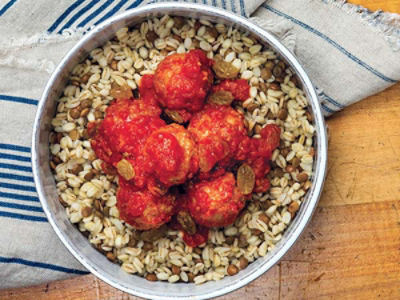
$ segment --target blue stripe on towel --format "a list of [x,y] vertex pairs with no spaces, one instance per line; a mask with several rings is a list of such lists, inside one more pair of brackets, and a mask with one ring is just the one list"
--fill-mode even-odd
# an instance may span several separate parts
[[33,196],[23,195],[12,193],[10,193],[0,192],[0,197],[2,198],[6,198],[18,200],[34,202],[40,202],[38,198]]
[[235,4],[235,0],[230,0],[231,6],[231,8],[232,12],[237,13],[236,5]]
[[87,17],[80,23],[76,26],[79,27],[83,27],[89,22],[96,17],[107,8],[110,4],[114,2],[114,0],[109,0],[107,1],[92,13]]
[[225,0],[221,0],[222,4],[222,8],[225,9],[226,9],[226,4]]
[[49,27],[48,32],[53,32],[62,22],[69,14],[81,4],[85,1],[83,0],[79,0],[75,2],[65,10],[65,12]]
[[4,217],[9,218],[22,220],[26,221],[41,222],[48,222],[47,219],[48,218],[43,217],[26,215],[22,214],[14,213],[10,212],[0,211],[0,217]]
[[326,41],[344,54],[349,58],[375,75],[385,81],[393,83],[396,83],[397,81],[386,76],[373,68],[352,54],[336,42],[324,34],[310,26],[302,22],[297,19],[282,12],[266,4],[263,4],[262,7],[280,16],[285,18],[302,27],[312,33],[313,33]]
[[326,104],[321,103],[321,107],[326,111],[327,111],[327,112],[332,114],[336,112],[336,111],[331,109],[325,105]]
[[0,178],[6,179],[10,179],[15,180],[27,182],[34,182],[32,177],[30,176],[24,176],[0,172]]
[[40,212],[44,213],[42,207],[33,206],[22,204],[12,203],[0,201],[0,207],[3,207],[15,209],[29,211],[36,212]]
[[21,146],[17,145],[9,144],[0,143],[0,149],[12,150],[17,151],[23,152],[30,153],[30,148],[28,147]]
[[[117,12],[118,12],[121,7],[128,1],[126,0],[121,0],[117,5],[110,10],[110,11],[97,21],[96,21],[94,25],[96,25],[107,19],[112,16]],[[140,3],[143,1],[139,1]]]
[[0,188],[15,189],[13,190],[29,191],[36,192],[36,190],[34,186],[23,185],[13,184],[8,183],[0,182]]
[[80,17],[89,10],[101,0],[92,0],[92,1],[79,10],[75,15],[71,17],[68,21],[58,32],[60,34],[61,34],[63,30],[68,28]]
[[12,96],[4,95],[0,94],[0,100],[13,102],[29,104],[36,105],[38,104],[38,100],[31,99],[22,97]]
[[10,154],[4,153],[0,153],[0,158],[3,159],[8,159],[13,160],[26,162],[30,162],[31,160],[31,158],[29,157],[17,155]]
[[0,256],[0,263],[11,263],[24,265],[33,267],[37,268],[48,269],[54,271],[62,272],[67,273],[84,275],[85,274],[89,274],[89,272],[76,269],[69,268],[57,265],[28,260],[20,258],[11,257],[6,257]]
[[127,9],[135,8],[136,7],[142,3],[144,1],[140,0],[138,0],[136,1],[130,5]]
[[340,103],[339,103],[327,95],[326,93],[322,92],[321,95],[323,98],[332,104],[340,108],[345,108],[345,106]]
[[0,16],[1,16],[13,5],[14,5],[17,0],[12,0],[8,2],[0,11]]
[[23,166],[11,164],[5,163],[0,163],[0,168],[2,168],[14,170],[29,172],[32,172],[32,168],[30,167]]
[[246,16],[246,14],[244,2],[243,0],[238,1],[240,2],[241,15],[244,16]]

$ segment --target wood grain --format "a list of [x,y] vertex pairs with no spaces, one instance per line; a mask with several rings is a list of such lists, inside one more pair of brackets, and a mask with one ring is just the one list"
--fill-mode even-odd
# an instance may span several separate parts
[[[327,121],[330,131],[329,160],[328,173],[323,195],[312,221],[293,248],[287,253],[281,262],[260,278],[240,290],[217,299],[223,300],[260,299],[391,299],[400,299],[400,123],[400,83],[391,88],[350,107],[332,117]],[[28,288],[0,290],[0,299],[9,300],[37,299],[66,300],[91,299],[139,299],[116,290],[91,275],[87,275]],[[386,1],[364,0],[355,0],[351,2],[362,4],[373,10],[380,8],[400,13],[400,0]]]
[[381,9],[385,11],[391,12],[394,13],[400,13],[400,1],[398,0],[352,0],[348,2],[362,5],[372,11],[375,11]]

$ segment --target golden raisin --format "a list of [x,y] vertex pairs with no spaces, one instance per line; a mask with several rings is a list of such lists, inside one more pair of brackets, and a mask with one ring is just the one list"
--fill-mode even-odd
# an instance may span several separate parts
[[174,110],[165,109],[164,111],[167,116],[173,121],[179,124],[181,124],[185,122],[184,118],[180,115],[180,113]]
[[223,60],[216,60],[212,67],[218,79],[232,79],[236,78],[240,70],[234,66],[230,63]]
[[113,98],[118,99],[129,99],[133,97],[132,89],[127,85],[125,85],[121,86],[114,82],[111,86],[110,94]]
[[251,193],[253,191],[255,183],[255,174],[253,170],[250,166],[246,164],[242,164],[239,168],[237,172],[237,184],[242,194],[247,195]]
[[121,159],[117,164],[117,170],[120,175],[126,180],[128,181],[134,178],[135,176],[135,172],[133,167],[130,162],[124,159]]
[[217,91],[211,94],[208,100],[209,104],[210,103],[221,105],[229,105],[233,102],[234,98],[231,92],[229,91],[219,90],[221,91]]
[[196,225],[189,213],[185,211],[180,211],[177,215],[177,219],[178,223],[182,226],[183,230],[192,235],[196,233]]

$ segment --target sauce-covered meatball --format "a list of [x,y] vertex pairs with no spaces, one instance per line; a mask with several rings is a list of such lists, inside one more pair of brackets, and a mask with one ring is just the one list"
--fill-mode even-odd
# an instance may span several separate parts
[[158,100],[162,107],[178,110],[184,109],[190,112],[198,111],[203,107],[205,99],[212,85],[213,79],[211,68],[212,60],[208,59],[202,50],[192,50],[184,54],[173,54],[165,58],[158,66],[155,73],[153,81],[154,89],[159,98]]
[[215,227],[226,226],[232,224],[245,204],[245,200],[243,196],[236,185],[235,176],[231,173],[225,173],[225,174],[215,179],[201,181],[189,187],[187,195],[187,207],[195,222],[206,227]]
[[207,104],[203,110],[193,115],[189,125],[188,129],[194,136],[198,144],[200,172],[207,172],[211,170],[217,162],[222,168],[227,166],[231,163],[232,159],[236,159],[239,154],[239,148],[240,144],[249,139],[247,135],[247,131],[244,125],[244,117],[230,106]]
[[144,148],[144,152],[149,162],[149,172],[160,182],[168,187],[173,185],[182,184],[188,179],[192,178],[194,174],[198,171],[198,163],[197,158],[195,155],[195,143],[190,132],[185,129],[184,127],[177,124],[170,124],[159,129],[153,132],[147,140]]
[[[114,167],[118,170],[118,166],[126,168],[132,168],[131,172],[134,173],[136,186],[143,186],[146,181],[146,167],[143,158],[143,148],[146,141],[152,132],[165,125],[165,123],[159,116],[161,112],[160,108],[146,103],[142,100],[124,99],[119,99],[111,104],[107,109],[105,119],[99,124],[95,124],[91,123],[92,133],[91,145],[98,158],[102,159],[108,166]],[[125,176],[125,180],[130,178]],[[131,164],[131,167],[127,164]]]
[[142,100],[124,99],[120,99],[115,101],[107,108],[105,118],[92,134],[91,144],[98,157],[104,161],[112,165],[119,161],[123,153],[125,153],[136,157],[141,151],[145,141],[152,132],[166,124],[159,116],[162,111],[157,107],[145,104]]
[[121,176],[119,179],[119,187],[117,193],[117,204],[120,214],[120,218],[138,230],[147,230],[157,228],[169,221],[174,212],[175,206],[175,197],[171,194],[167,194],[163,196],[158,196],[153,194],[147,190],[140,190],[136,188],[131,184],[127,183]]

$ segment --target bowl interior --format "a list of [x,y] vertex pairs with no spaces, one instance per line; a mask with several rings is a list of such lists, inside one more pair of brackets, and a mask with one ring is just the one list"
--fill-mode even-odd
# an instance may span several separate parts
[[[315,92],[309,79],[304,71],[292,54],[271,35],[248,21],[225,11],[201,5],[172,3],[151,5],[138,9],[129,11],[111,19],[98,26],[83,38],[65,57],[49,81],[39,105],[34,129],[32,159],[35,181],[40,199],[45,212],[54,229],[65,245],[82,264],[98,277],[115,287],[138,296],[155,299],[180,299],[185,298],[200,299],[218,296],[236,289],[255,279],[269,269],[283,256],[296,240],[310,219],[319,198],[325,176],[327,149],[325,127],[324,122]],[[68,219],[65,212],[65,208],[59,203],[53,176],[49,166],[49,133],[51,129],[50,124],[55,112],[57,99],[63,90],[69,74],[73,67],[88,55],[89,51],[101,45],[111,38],[118,29],[125,26],[132,26],[150,17],[160,16],[165,14],[195,18],[200,18],[235,26],[244,31],[248,31],[259,38],[261,42],[273,48],[293,69],[302,83],[303,89],[310,103],[310,112],[313,116],[316,135],[314,140],[316,153],[314,164],[313,184],[305,198],[297,215],[285,232],[283,238],[272,252],[250,264],[246,269],[231,277],[226,277],[222,280],[217,282],[210,282],[197,286],[193,284],[171,284],[164,282],[150,282],[138,276],[128,274],[121,270],[119,265],[109,262],[103,254],[99,253]]]

